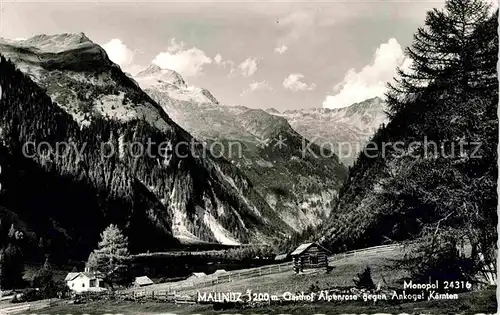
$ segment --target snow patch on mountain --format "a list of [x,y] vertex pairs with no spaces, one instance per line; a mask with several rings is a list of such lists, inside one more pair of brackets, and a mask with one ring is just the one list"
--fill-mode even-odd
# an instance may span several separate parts
[[211,214],[207,212],[205,212],[203,218],[204,222],[210,229],[217,241],[222,244],[227,245],[240,245],[240,243],[236,240],[229,235],[231,235],[225,228],[221,226]]

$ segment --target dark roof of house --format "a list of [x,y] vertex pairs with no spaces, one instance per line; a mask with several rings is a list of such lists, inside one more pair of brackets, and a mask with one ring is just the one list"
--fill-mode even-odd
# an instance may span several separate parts
[[310,247],[313,245],[315,245],[327,252],[329,253],[331,252],[319,244],[312,242],[308,243],[304,243],[298,246],[290,255],[293,256],[300,255]]

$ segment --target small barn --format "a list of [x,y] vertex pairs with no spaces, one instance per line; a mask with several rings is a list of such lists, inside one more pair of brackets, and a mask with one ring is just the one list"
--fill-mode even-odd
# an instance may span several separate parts
[[198,281],[208,276],[203,272],[194,272],[185,280],[194,281]]
[[289,256],[289,254],[287,253],[283,253],[285,254],[280,254],[275,256],[274,260],[277,261],[282,261],[280,262],[288,260]]
[[316,243],[312,242],[313,243],[306,243],[302,244],[295,249],[290,255],[293,259],[295,273],[301,272],[305,269],[322,268],[328,268],[328,256],[330,252],[322,246]]
[[142,277],[136,277],[134,281],[134,286],[138,287],[142,287],[154,284],[154,283],[149,277],[145,276],[140,276]]
[[211,275],[215,276],[219,276],[229,273],[225,270],[223,269],[219,269],[217,270]]

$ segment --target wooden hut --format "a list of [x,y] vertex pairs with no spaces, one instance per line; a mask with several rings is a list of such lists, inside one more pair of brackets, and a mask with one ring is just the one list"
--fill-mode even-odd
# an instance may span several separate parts
[[281,262],[286,261],[289,259],[289,254],[287,253],[283,253],[285,254],[280,254],[275,256],[274,260],[277,261]]
[[328,268],[328,256],[330,253],[327,249],[316,243],[304,243],[297,247],[290,255],[293,259],[295,273],[301,272],[305,269],[322,268]]
[[186,280],[190,281],[194,281],[195,282],[200,281],[207,277],[207,275],[203,272],[193,272]]
[[142,287],[154,284],[154,283],[149,277],[145,276],[140,276],[142,277],[136,277],[134,281],[134,286],[141,287]]

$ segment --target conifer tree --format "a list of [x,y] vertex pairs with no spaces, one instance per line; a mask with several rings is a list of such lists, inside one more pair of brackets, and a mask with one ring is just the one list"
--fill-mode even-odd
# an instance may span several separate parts
[[[389,113],[392,117],[423,92],[429,85],[438,90],[440,85],[446,82],[454,82],[453,87],[460,96],[462,101],[466,101],[469,93],[473,91],[474,83],[478,76],[478,63],[480,63],[482,51],[477,49],[480,39],[473,36],[474,32],[484,24],[491,16],[491,6],[482,0],[448,0],[443,10],[435,9],[427,13],[424,27],[420,27],[415,34],[412,45],[406,49],[406,55],[412,62],[409,69],[398,69],[398,76],[393,84],[388,84],[389,90],[386,96],[389,109]],[[451,87],[447,86],[442,89],[448,89]]]
[[15,226],[12,224],[9,230],[7,239],[8,243],[6,247],[0,251],[0,284],[2,289],[8,289],[19,288],[23,286],[24,260],[21,248],[21,243],[23,239],[23,233],[15,229]]
[[[424,27],[418,29],[411,47],[406,50],[406,54],[413,62],[410,71],[399,70],[395,86],[390,84],[387,96],[392,126],[406,126],[406,132],[421,141],[424,135],[439,145],[452,141],[466,141],[465,149],[447,156],[441,151],[436,157],[400,162],[407,171],[388,176],[379,198],[380,205],[387,208],[387,215],[396,220],[394,213],[400,212],[402,220],[393,224],[396,229],[403,232],[411,231],[419,233],[420,243],[409,247],[408,262],[423,281],[431,277],[470,277],[486,266],[494,268],[496,233],[496,179],[498,175],[496,160],[496,145],[498,141],[498,121],[496,116],[498,99],[498,85],[496,68],[498,49],[498,11],[492,14],[491,7],[483,0],[448,0],[443,10],[435,9],[428,13]],[[472,246],[472,252],[469,258],[459,254],[464,243]],[[480,143],[479,151],[473,153],[474,143]]]
[[87,263],[87,268],[91,271],[101,273],[111,285],[117,282],[122,282],[127,280],[127,265],[129,256],[128,245],[128,239],[124,236],[119,228],[116,225],[112,224],[101,233],[101,240],[98,244],[98,248],[93,251],[89,256]]

